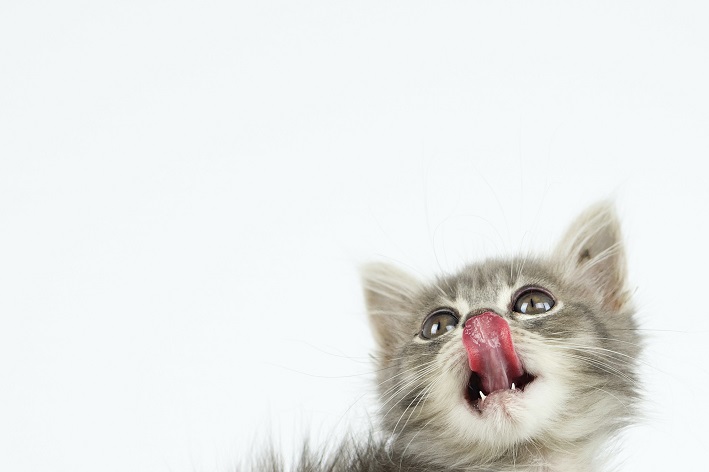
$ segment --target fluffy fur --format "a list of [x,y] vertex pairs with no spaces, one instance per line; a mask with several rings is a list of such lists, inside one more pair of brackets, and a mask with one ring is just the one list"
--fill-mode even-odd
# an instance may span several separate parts
[[[624,254],[618,220],[611,205],[603,203],[588,209],[573,223],[554,252],[544,257],[490,260],[470,265],[457,273],[426,283],[388,264],[370,264],[363,269],[365,300],[378,350],[376,354],[380,400],[379,417],[382,431],[367,438],[344,440],[339,448],[326,455],[305,451],[294,469],[300,472],[331,471],[377,472],[398,471],[594,471],[602,469],[601,453],[605,443],[632,420],[638,395],[636,365],[640,343],[628,294]],[[498,394],[480,410],[465,395],[471,373],[462,341],[463,319],[485,310],[492,311],[505,319],[524,370],[535,378],[521,391]],[[514,311],[514,296],[524,287],[540,287],[552,294],[556,303],[550,311],[540,314],[522,314]],[[427,315],[443,306],[459,314],[461,319],[452,330],[432,339],[424,339],[420,334]],[[261,461],[257,470],[283,471],[279,461],[272,458]]]

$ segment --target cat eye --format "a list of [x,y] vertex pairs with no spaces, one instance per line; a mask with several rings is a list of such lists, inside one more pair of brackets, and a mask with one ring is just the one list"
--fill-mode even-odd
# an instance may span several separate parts
[[434,312],[424,321],[421,332],[421,336],[426,339],[432,339],[442,335],[454,329],[458,323],[458,317],[450,310],[446,309],[442,309]]
[[554,307],[555,303],[554,299],[545,291],[536,288],[532,288],[522,292],[516,299],[514,303],[514,311],[521,314],[534,315],[546,313]]

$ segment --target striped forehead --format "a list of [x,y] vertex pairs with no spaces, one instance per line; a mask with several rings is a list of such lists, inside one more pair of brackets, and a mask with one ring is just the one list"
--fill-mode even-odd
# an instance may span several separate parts
[[494,268],[487,264],[483,266],[469,266],[458,274],[445,279],[441,285],[446,288],[443,303],[453,307],[462,314],[481,308],[493,309],[499,312],[506,311],[512,293],[515,288],[516,277],[512,277],[508,264],[506,268],[498,264]]

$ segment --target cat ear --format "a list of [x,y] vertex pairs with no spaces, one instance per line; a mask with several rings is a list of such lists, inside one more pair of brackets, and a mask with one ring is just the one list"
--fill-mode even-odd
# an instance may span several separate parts
[[606,306],[613,310],[620,310],[629,298],[626,286],[626,265],[620,225],[613,204],[609,202],[601,202],[592,206],[582,213],[570,227],[556,251],[556,256],[564,269],[580,282],[595,289],[601,296]]
[[377,345],[385,351],[406,337],[406,314],[410,312],[416,295],[421,285],[420,281],[406,272],[390,264],[378,262],[365,265],[360,270],[370,325]]

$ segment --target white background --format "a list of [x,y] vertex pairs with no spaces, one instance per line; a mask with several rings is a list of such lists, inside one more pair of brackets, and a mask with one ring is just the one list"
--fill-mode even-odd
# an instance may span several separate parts
[[647,420],[627,433],[617,461],[623,471],[696,470],[704,461],[709,415],[707,248],[709,194],[705,164],[709,149],[709,7],[703,1],[551,2],[183,1],[47,2],[6,0],[0,12],[0,471],[224,471],[271,439],[288,454],[305,431],[317,439],[359,428],[374,409],[368,354],[372,348],[361,297],[357,266],[371,259],[392,260],[427,278],[475,259],[550,248],[573,217],[592,201],[613,197],[624,223],[631,277],[648,346],[643,371]]

